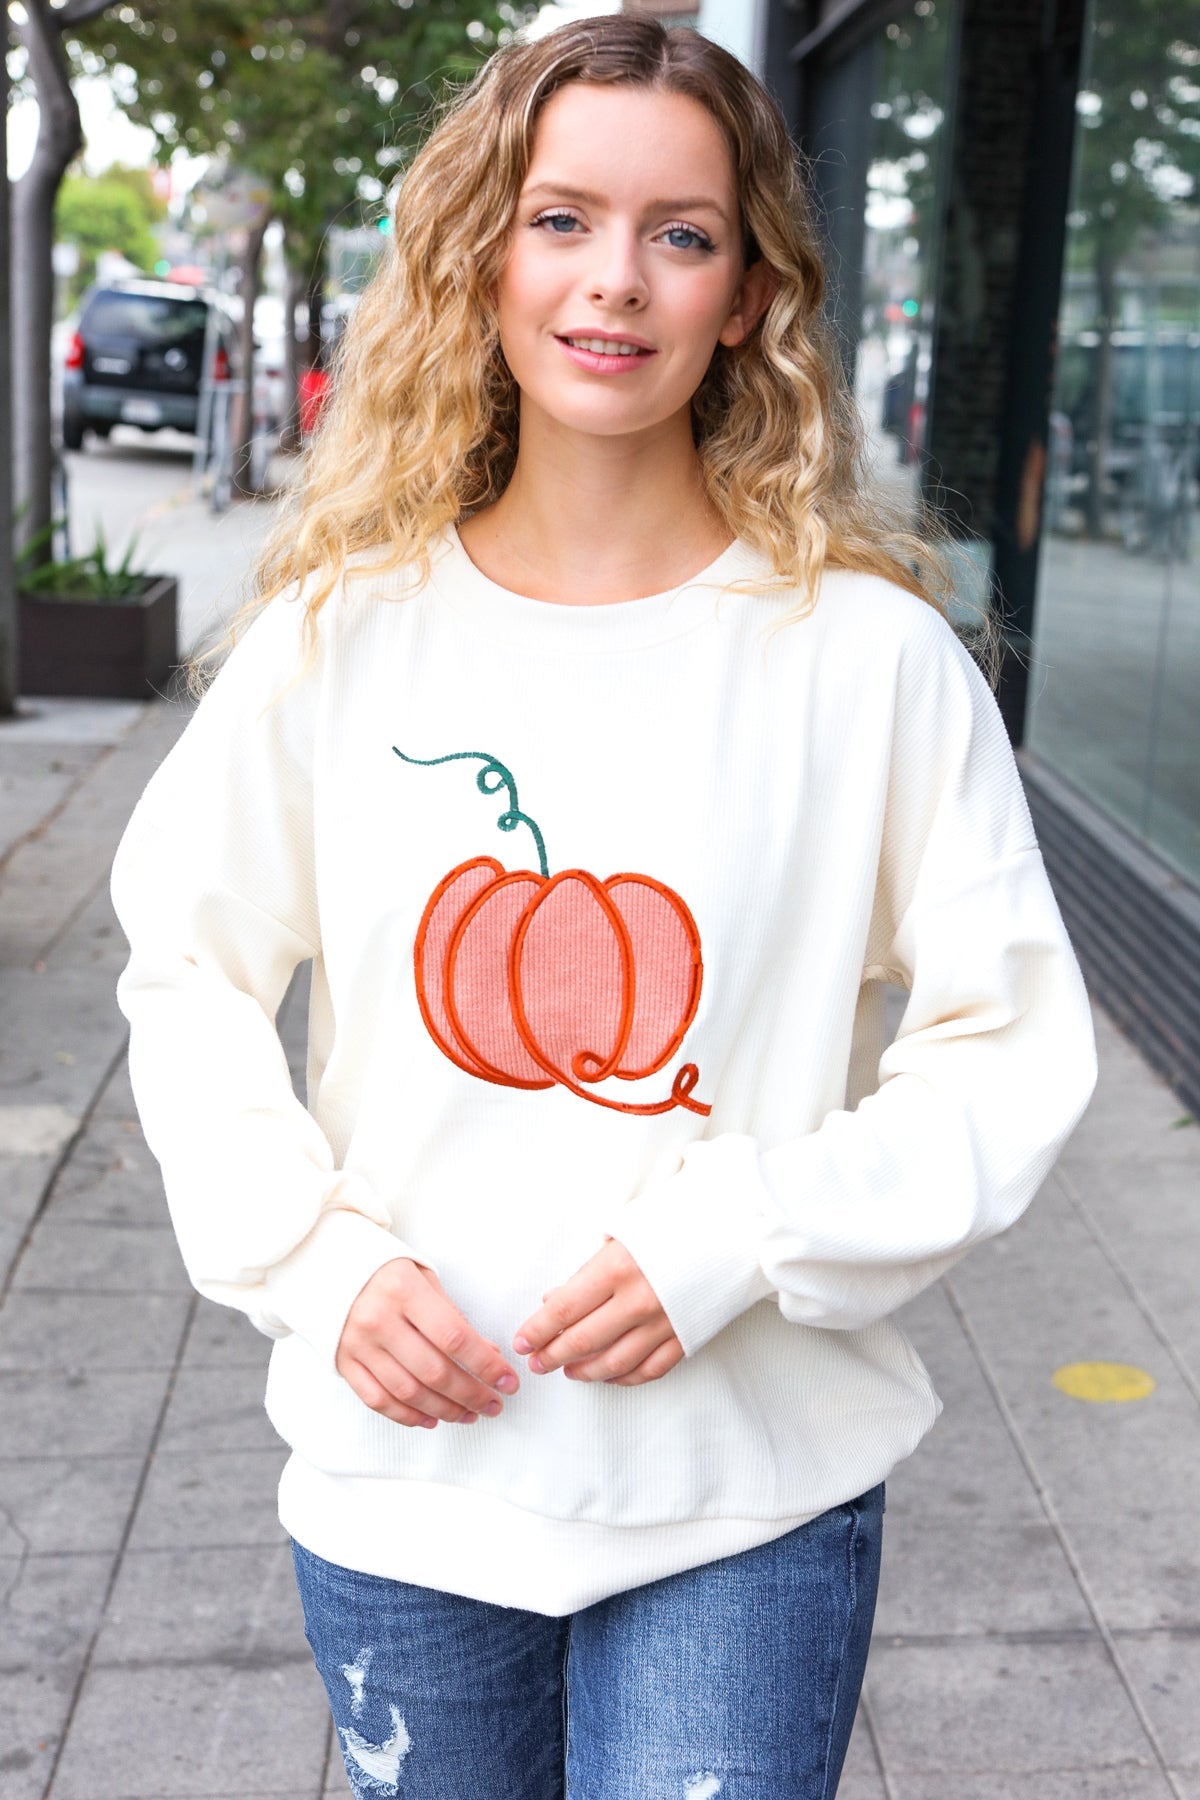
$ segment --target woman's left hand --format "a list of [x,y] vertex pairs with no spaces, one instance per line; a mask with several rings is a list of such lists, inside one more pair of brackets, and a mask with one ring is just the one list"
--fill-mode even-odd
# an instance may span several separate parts
[[564,1284],[543,1295],[543,1304],[514,1335],[513,1346],[518,1354],[529,1355],[528,1368],[537,1375],[561,1368],[568,1378],[632,1386],[659,1379],[683,1359],[684,1351],[657,1297],[637,1263],[621,1243],[612,1238]]

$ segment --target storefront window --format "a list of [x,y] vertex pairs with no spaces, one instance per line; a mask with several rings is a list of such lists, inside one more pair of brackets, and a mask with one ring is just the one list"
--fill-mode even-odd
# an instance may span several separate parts
[[1193,881],[1200,879],[1200,261],[1200,19],[1191,0],[1139,0],[1131,9],[1130,0],[1096,0],[1089,22],[1081,86],[1051,420],[1027,740],[1032,749]]
[[871,47],[861,319],[855,373],[855,391],[876,450],[876,477],[915,500],[919,485],[919,463],[925,440],[934,309],[936,230],[948,110],[949,61],[953,0],[918,0],[879,31]]

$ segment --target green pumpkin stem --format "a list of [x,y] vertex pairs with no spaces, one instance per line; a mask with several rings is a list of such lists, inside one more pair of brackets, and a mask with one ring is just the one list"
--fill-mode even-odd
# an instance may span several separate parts
[[[428,767],[454,760],[466,759],[483,761],[484,767],[477,773],[476,783],[481,793],[491,796],[506,788],[510,804],[508,808],[495,822],[501,831],[510,832],[523,824],[529,828],[536,843],[541,875],[547,878],[549,873],[543,838],[535,821],[519,809],[518,796],[515,781],[507,768],[488,753],[476,752],[459,752],[432,759],[419,759],[410,757],[393,745],[393,752],[407,763]],[[498,778],[489,783],[489,775]]]

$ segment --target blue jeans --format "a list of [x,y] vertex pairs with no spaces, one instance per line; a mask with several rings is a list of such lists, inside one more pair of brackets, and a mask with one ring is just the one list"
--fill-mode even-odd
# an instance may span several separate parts
[[884,1495],[883,1485],[765,1544],[623,1592],[560,1619],[344,1569],[292,1544],[308,1639],[327,1690],[352,1792],[360,1800],[402,1795],[410,1800],[759,1800],[831,1800],[836,1791],[865,1668],[877,1588]]

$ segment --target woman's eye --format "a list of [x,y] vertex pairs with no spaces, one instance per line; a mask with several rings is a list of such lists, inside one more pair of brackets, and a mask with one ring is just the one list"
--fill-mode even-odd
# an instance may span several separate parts
[[700,249],[711,251],[714,247],[710,239],[694,228],[681,225],[675,225],[666,229],[663,235],[673,248],[683,250]]
[[573,226],[578,223],[574,215],[563,213],[543,213],[534,218],[532,222],[533,227],[548,226],[554,235],[569,235]]

